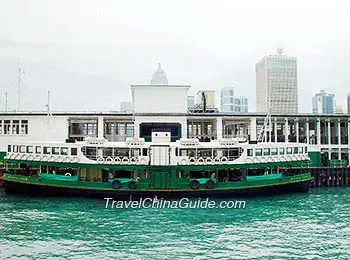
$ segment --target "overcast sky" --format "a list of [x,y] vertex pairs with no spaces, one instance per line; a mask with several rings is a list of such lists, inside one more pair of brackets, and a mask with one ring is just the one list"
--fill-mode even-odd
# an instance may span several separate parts
[[255,111],[255,63],[265,55],[275,54],[277,46],[283,46],[285,54],[298,57],[299,112],[311,112],[311,100],[313,95],[323,88],[336,95],[337,104],[346,105],[346,95],[350,90],[350,1],[345,0],[261,1],[238,0],[222,1],[163,1],[62,0],[58,1],[36,0],[26,1],[0,0],[0,111],[5,109],[5,92],[8,91],[8,106],[11,111],[17,108],[17,58],[25,72],[22,76],[21,110],[44,110],[47,102],[47,91],[51,90],[52,110],[81,111],[95,111],[118,110],[120,102],[131,100],[130,84],[148,84],[159,61],[168,76],[169,84],[181,84],[192,85],[189,94],[194,94],[201,89],[215,89],[218,97],[220,88],[234,86],[236,95],[249,97],[249,111]]

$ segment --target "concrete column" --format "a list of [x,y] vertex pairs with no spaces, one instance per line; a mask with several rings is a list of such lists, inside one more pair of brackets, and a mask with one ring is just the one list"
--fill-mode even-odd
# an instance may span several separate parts
[[98,137],[97,135],[98,138],[103,138],[104,136],[104,125],[103,116],[98,116],[97,133]]
[[277,142],[277,118],[275,118],[274,127],[274,134],[275,138],[274,141]]
[[135,116],[134,123],[134,137],[137,138],[138,138],[140,134],[139,129],[139,121]]
[[306,137],[306,141],[307,139],[306,143],[309,144],[310,144],[310,140],[309,125],[309,120],[307,117],[306,122],[306,131],[305,129]]
[[188,130],[187,124],[187,120],[186,118],[182,121],[181,125],[181,129],[182,135],[180,138],[187,138],[188,132],[187,134]]
[[285,131],[284,135],[285,133],[285,142],[288,142],[288,135],[289,131],[288,118],[285,118],[285,124],[284,125]]
[[295,120],[296,134],[296,142],[299,143],[299,123],[298,119]]
[[331,123],[329,118],[328,121],[328,134],[327,132],[328,136],[328,145],[332,144],[331,143]]
[[222,130],[223,130],[222,117],[217,117],[216,119],[217,129],[216,127],[217,133],[217,139],[221,139],[223,135]]
[[338,141],[339,147],[340,149],[341,141],[341,126],[340,119],[338,119]]
[[256,126],[257,124],[256,119],[257,118],[253,117],[251,118],[250,119],[250,141],[257,141],[257,137]]
[[317,144],[320,145],[321,145],[321,123],[320,118],[317,118]]

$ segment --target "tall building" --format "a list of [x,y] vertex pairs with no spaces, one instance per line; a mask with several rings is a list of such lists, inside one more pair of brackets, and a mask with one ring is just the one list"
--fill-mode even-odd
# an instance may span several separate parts
[[348,93],[347,98],[347,113],[350,114],[350,93]]
[[151,85],[168,85],[168,81],[167,76],[161,67],[161,63],[159,63],[158,66],[157,70],[155,71],[151,80]]
[[277,48],[277,55],[271,55],[263,57],[256,65],[256,100],[257,112],[267,112],[270,103],[270,111],[277,113],[298,113],[298,96],[297,73],[297,61],[296,57],[290,57],[283,54],[283,48]]
[[220,95],[221,99],[221,112],[248,112],[248,99],[244,97],[238,97],[234,96],[234,88],[232,87],[228,87],[226,88],[222,88],[221,91]]
[[320,93],[316,93],[314,97],[312,99],[312,112],[315,114],[334,114],[335,96],[334,94],[325,93],[327,92],[323,89],[319,91],[321,92]]

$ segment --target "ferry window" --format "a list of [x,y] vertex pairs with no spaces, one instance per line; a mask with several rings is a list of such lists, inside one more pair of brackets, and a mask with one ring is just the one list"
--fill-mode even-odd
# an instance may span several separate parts
[[143,148],[142,150],[142,154],[143,156],[147,156],[147,148]]
[[288,147],[287,150],[287,154],[292,154],[292,147]]
[[131,150],[132,156],[138,157],[140,153],[140,150],[138,149],[133,149]]
[[13,152],[17,153],[18,151],[18,147],[19,146],[15,145],[13,147]]
[[11,152],[11,145],[8,145],[8,152]]
[[303,147],[299,147],[298,149],[298,153],[301,154],[303,153]]
[[271,148],[271,155],[277,155],[278,151],[278,149],[276,148]]
[[68,155],[68,148],[66,147],[61,147],[61,155]]
[[198,149],[198,157],[202,157],[206,158],[207,157],[211,157],[211,149]]
[[120,149],[115,149],[114,151],[114,155],[120,157],[129,157],[129,149],[124,149],[118,148]]
[[50,154],[50,149],[51,151],[50,147],[44,147],[43,150],[43,154]]
[[12,129],[12,134],[19,134],[19,120],[13,120]]
[[41,146],[36,146],[36,154],[41,154],[42,151]]
[[0,120],[0,134],[2,134],[2,120]]
[[230,159],[235,159],[239,157],[241,155],[242,151],[241,152],[240,148],[231,148],[233,149],[229,149],[229,159],[232,160]]
[[34,149],[33,150],[33,146],[27,146],[26,148],[26,152],[29,153],[33,153]]
[[28,134],[28,120],[21,120],[21,134]]
[[20,146],[20,151],[21,153],[25,153],[25,146],[23,145]]
[[103,151],[103,157],[113,157],[113,148],[109,147],[111,148],[104,148]]
[[247,152],[248,157],[249,156],[253,156],[253,149],[248,149]]
[[4,120],[4,134],[10,134],[11,122],[10,120]]
[[[71,148],[71,155],[77,155],[77,148]],[[95,155],[96,153],[96,148],[95,150]]]
[[[96,157],[97,154],[96,147],[86,147],[86,155],[89,159],[90,158]],[[72,148],[71,153],[72,156],[73,154],[73,149],[74,149],[76,148]],[[99,154],[100,156],[103,154]],[[76,155],[75,153],[74,155]]]
[[[223,150],[219,149],[215,149],[213,150],[214,156],[215,157],[219,157],[219,158],[223,156],[225,156],[225,154]],[[194,151],[195,154],[195,150],[191,150]],[[191,155],[188,156],[193,157]],[[190,153],[190,150],[189,151]]]
[[280,155],[284,155],[285,153],[285,149],[284,148],[280,148]]
[[307,147],[305,145],[305,149],[304,150],[306,154],[307,152]]
[[262,149],[255,149],[255,156],[261,156],[262,154]]
[[294,147],[293,151],[294,149],[293,153],[295,154],[298,154],[298,147]]
[[59,154],[59,147],[52,147],[52,154],[57,155]]
[[264,156],[266,156],[270,155],[270,149],[268,148],[264,148]]

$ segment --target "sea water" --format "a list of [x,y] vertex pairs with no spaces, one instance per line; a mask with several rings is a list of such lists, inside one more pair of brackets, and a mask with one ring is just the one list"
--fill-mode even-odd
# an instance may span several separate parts
[[[350,259],[350,187],[313,189],[307,194],[295,194],[245,199],[245,208],[106,208],[106,200],[100,199],[72,198],[48,198],[7,195],[0,189],[0,259],[150,259]],[[214,202],[220,203],[220,199]]]

